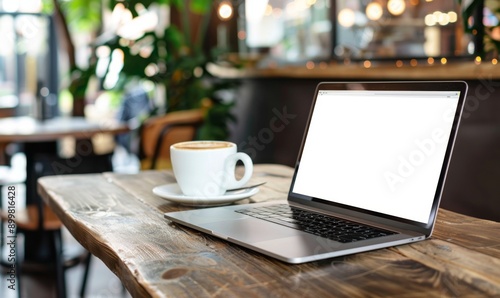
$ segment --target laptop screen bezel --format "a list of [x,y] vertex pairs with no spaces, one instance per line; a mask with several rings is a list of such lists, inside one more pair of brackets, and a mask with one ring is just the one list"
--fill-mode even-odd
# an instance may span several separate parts
[[[441,198],[448,169],[464,106],[467,90],[467,84],[463,81],[386,81],[382,82],[378,81],[364,82],[352,81],[350,82],[345,81],[341,82],[322,82],[318,84],[315,91],[297,160],[295,166],[295,173],[293,178],[288,196],[288,200],[294,202],[315,207],[321,207],[333,212],[339,213],[343,213],[349,216],[367,216],[373,220],[380,219],[386,222],[396,222],[427,235],[431,235]],[[298,173],[303,152],[319,91],[325,91],[327,90],[339,90],[394,91],[456,91],[460,92],[459,98],[453,121],[449,139],[446,148],[444,160],[441,169],[431,210],[427,223],[418,222],[394,216],[337,203],[293,192],[297,173]]]

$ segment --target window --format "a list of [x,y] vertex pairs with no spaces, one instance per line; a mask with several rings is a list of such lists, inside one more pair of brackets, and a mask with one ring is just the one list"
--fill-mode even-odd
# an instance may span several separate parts
[[444,57],[462,56],[474,54],[474,42],[471,36],[465,35],[457,1],[453,0],[372,0],[368,1],[356,0],[336,0],[334,13],[336,17],[335,30],[335,42],[334,55],[338,58],[365,59],[392,58],[409,58]]
[[460,7],[457,0],[292,0],[253,0],[244,2],[245,14],[239,16],[244,17],[246,46],[250,52],[264,49],[277,59],[282,59],[288,62],[316,59],[348,59],[352,60],[375,59],[406,59],[436,57],[461,57],[475,55],[478,42],[482,37],[464,33]]

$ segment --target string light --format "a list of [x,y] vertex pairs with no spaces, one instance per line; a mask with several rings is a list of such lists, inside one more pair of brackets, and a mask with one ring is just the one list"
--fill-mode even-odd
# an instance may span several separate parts
[[372,2],[368,4],[366,8],[366,14],[367,18],[373,21],[377,21],[378,20],[382,17],[383,13],[383,9],[381,5],[378,3],[376,2]]
[[448,14],[449,20],[450,23],[454,23],[457,22],[458,18],[458,17],[457,13],[453,11],[450,11],[446,14]]
[[353,26],[355,22],[355,14],[353,10],[349,8],[345,8],[341,10],[338,15],[338,21],[341,26],[348,28]]
[[221,20],[225,21],[230,19],[232,17],[233,13],[233,8],[231,3],[226,1],[222,1],[219,5],[217,10],[218,16]]
[[389,0],[387,4],[387,8],[390,13],[396,16],[402,15],[406,8],[406,6],[405,1],[401,0]]
[[315,65],[316,64],[312,61],[308,61],[306,64],[306,68],[309,69],[314,69]]

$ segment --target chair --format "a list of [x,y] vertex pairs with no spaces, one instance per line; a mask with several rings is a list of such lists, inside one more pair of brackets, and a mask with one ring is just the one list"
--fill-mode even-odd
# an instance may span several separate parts
[[[91,255],[86,250],[83,254],[67,259],[65,258],[63,248],[62,229],[63,225],[54,213],[39,198],[31,203],[27,204],[25,209],[16,208],[16,223],[17,233],[21,233],[25,235],[25,241],[30,241],[39,245],[36,251],[25,251],[25,259],[35,259],[40,262],[34,266],[31,262],[29,270],[34,271],[51,269],[56,272],[57,297],[66,297],[66,291],[65,270],[73,267],[79,264],[83,263],[85,267],[84,274],[80,291],[80,296],[84,297]],[[104,154],[102,155],[91,155],[83,157],[80,163],[72,168],[72,174],[78,174],[102,172],[112,170],[111,158],[111,154]],[[40,154],[35,156],[33,165],[35,174],[35,178],[55,174],[53,168],[58,163],[62,165],[67,165],[74,161],[49,154]],[[24,267],[20,267],[19,257],[17,257],[16,262],[18,281],[17,285],[19,297],[21,297],[21,282],[20,277]],[[2,222],[8,222],[8,213],[5,209],[0,214]],[[27,178],[27,187],[36,188],[36,179],[31,179],[31,185]],[[2,260],[2,265],[10,266]],[[25,244],[26,249],[30,244]]]
[[203,122],[203,114],[201,110],[196,109],[194,110],[188,110],[171,112],[161,116],[150,118],[144,122],[140,128],[140,138],[139,157],[141,160],[141,169],[156,169],[171,168],[170,157],[170,152],[169,145],[179,142],[193,140],[196,136],[197,129]]

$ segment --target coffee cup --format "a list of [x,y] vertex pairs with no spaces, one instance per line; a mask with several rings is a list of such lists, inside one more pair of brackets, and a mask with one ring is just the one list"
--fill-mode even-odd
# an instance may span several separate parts
[[[241,152],[237,152],[237,145],[231,142],[223,141],[191,141],[187,142],[182,142],[171,145],[170,149],[171,159],[174,175],[181,190],[184,195],[206,198],[222,196],[229,189],[243,187],[250,179],[253,172],[253,164],[251,158],[245,153]],[[238,180],[235,175],[236,166],[238,161],[242,162],[244,166],[244,173],[242,178]]]

